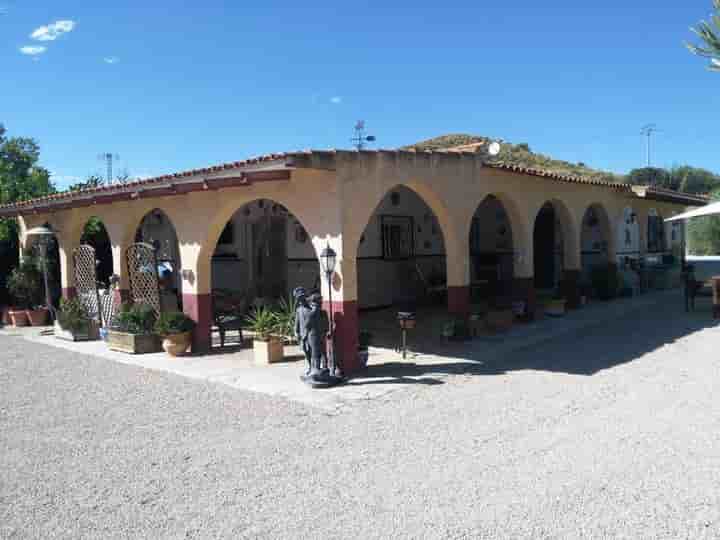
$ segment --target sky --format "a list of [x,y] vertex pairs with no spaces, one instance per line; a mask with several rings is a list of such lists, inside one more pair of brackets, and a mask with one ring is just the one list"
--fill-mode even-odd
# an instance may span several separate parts
[[41,146],[41,164],[49,169],[60,188],[105,169],[98,156],[106,151],[120,156],[114,167],[135,177],[146,177],[243,159],[265,153],[311,148],[349,148],[355,122],[364,118],[377,148],[392,148],[448,133],[469,133],[528,143],[533,150],[617,173],[644,166],[645,152],[641,127],[654,122],[660,130],[653,138],[652,165],[690,164],[720,172],[719,134],[713,119],[720,103],[720,73],[709,72],[706,61],[689,53],[683,43],[694,39],[689,27],[710,15],[712,0],[579,2],[575,0],[497,2],[460,0],[451,3],[396,0],[353,3],[254,1],[171,2],[167,0],[106,2],[47,0],[0,0],[0,120],[11,135],[34,137]]

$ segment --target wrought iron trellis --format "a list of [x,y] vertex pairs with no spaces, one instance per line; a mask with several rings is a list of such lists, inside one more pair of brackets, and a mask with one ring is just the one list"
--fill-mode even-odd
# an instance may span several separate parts
[[97,320],[102,327],[104,319],[97,285],[96,258],[95,250],[92,246],[86,245],[82,245],[73,251],[75,278],[75,286],[78,299],[91,319]]
[[161,312],[160,296],[156,250],[152,245],[145,243],[136,243],[129,246],[126,251],[126,257],[130,288],[131,299],[135,304],[143,303],[152,307],[158,317]]

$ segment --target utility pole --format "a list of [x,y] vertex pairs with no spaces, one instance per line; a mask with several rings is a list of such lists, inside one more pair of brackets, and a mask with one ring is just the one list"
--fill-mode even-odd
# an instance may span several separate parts
[[107,176],[106,181],[108,185],[113,183],[113,160],[119,160],[119,155],[110,153],[103,153],[98,156],[99,160],[106,162],[107,172]]
[[646,167],[650,168],[651,164],[651,139],[653,134],[660,131],[655,124],[646,124],[641,130],[641,135],[646,137]]

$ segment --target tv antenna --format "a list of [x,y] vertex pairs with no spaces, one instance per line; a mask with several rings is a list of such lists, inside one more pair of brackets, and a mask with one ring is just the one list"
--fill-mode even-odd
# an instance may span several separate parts
[[367,143],[376,141],[376,137],[371,135],[365,135],[365,120],[359,120],[356,124],[354,128],[355,136],[350,140],[358,151],[362,151]]
[[651,167],[651,139],[654,133],[657,133],[662,131],[656,127],[658,126],[654,123],[645,125],[641,130],[641,135],[646,137],[646,167]]
[[98,155],[98,160],[106,162],[107,174],[106,182],[109,185],[113,183],[113,161],[116,161],[120,159],[120,155],[111,153],[107,153],[102,153]]

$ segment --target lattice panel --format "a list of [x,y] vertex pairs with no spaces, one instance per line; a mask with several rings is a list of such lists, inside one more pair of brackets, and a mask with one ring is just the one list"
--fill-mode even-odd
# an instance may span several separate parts
[[160,305],[159,284],[157,266],[157,258],[155,249],[150,244],[142,243],[137,243],[129,246],[126,251],[126,255],[130,286],[130,292],[133,303],[142,303],[150,305],[154,310],[158,317],[161,311]]
[[115,317],[119,311],[119,306],[116,299],[116,295],[111,290],[105,294],[100,295],[99,300],[100,310],[105,327],[112,327],[114,323]]
[[91,319],[99,321],[101,325],[103,321],[100,310],[99,299],[97,285],[96,260],[95,249],[91,246],[87,245],[82,245],[74,250],[75,285],[77,297]]

